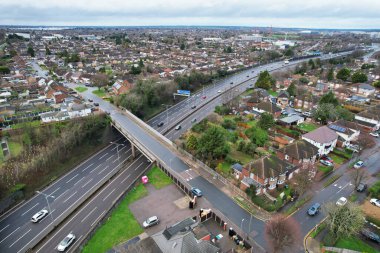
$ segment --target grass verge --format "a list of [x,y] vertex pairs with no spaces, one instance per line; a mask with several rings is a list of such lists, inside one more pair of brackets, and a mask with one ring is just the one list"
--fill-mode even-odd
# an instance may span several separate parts
[[106,96],[106,91],[105,93],[104,89],[97,89],[92,92],[92,93],[101,98],[105,96]]
[[84,92],[88,90],[88,88],[81,86],[77,87],[74,89],[79,92]]
[[349,237],[351,238],[347,238],[339,239],[335,245],[335,247],[353,250],[361,252],[372,253],[377,253],[378,251],[358,238],[354,237]]
[[285,212],[286,215],[290,215],[294,213],[295,211],[306,203],[311,199],[311,196],[309,195],[306,196],[296,201],[293,206],[292,205],[289,209],[288,208]]
[[141,184],[132,189],[127,195],[117,208],[113,211],[109,219],[98,229],[94,235],[88,242],[83,249],[81,253],[103,253],[110,249],[114,246],[142,233],[143,230],[138,222],[133,215],[129,208],[129,204],[147,195],[148,193],[147,189]]
[[317,228],[317,229],[314,230],[310,235],[311,238],[315,238],[318,234],[326,228],[326,223],[324,223],[320,224]]
[[156,166],[154,166],[147,174],[149,181],[156,189],[160,189],[168,185],[172,184],[172,179],[165,174],[161,169]]
[[323,185],[325,189],[327,187],[339,179],[342,175],[335,175],[331,177],[325,182],[324,183]]

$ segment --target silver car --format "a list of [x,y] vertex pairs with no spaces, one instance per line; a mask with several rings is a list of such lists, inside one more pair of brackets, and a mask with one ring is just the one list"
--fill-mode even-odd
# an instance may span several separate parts
[[48,210],[44,209],[43,209],[37,213],[31,218],[31,222],[36,223],[40,221],[48,215]]
[[57,248],[58,251],[62,252],[66,250],[74,241],[76,237],[75,236],[73,233],[69,233],[60,243]]

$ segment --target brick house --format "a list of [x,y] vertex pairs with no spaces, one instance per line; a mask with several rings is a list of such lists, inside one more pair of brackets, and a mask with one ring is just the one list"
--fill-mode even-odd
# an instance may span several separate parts
[[126,80],[124,81],[118,81],[113,84],[112,87],[113,92],[117,95],[124,94],[134,86]]
[[260,102],[259,104],[254,107],[253,108],[254,111],[259,113],[260,114],[264,113],[265,112],[272,114],[274,118],[278,118],[281,114],[281,107],[280,109],[277,105],[270,102]]
[[[276,154],[279,159],[284,160],[294,165],[299,168],[300,167],[304,164],[307,163],[314,163],[318,155],[318,148],[308,142],[304,140],[301,140],[294,142],[278,150]],[[289,178],[293,177],[290,173]]]

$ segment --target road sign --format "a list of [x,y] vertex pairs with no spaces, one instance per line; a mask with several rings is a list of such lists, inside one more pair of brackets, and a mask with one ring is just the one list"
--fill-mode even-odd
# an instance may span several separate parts
[[186,96],[190,96],[190,91],[186,90],[177,90],[177,95]]

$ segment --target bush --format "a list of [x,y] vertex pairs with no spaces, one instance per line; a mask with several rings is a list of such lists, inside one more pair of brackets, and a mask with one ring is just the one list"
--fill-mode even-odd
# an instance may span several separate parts
[[366,220],[371,223],[375,224],[376,226],[380,227],[380,220],[375,218],[375,217],[370,216],[366,216]]
[[373,186],[369,188],[369,191],[371,195],[371,197],[376,198],[380,198],[380,181],[376,182]]

